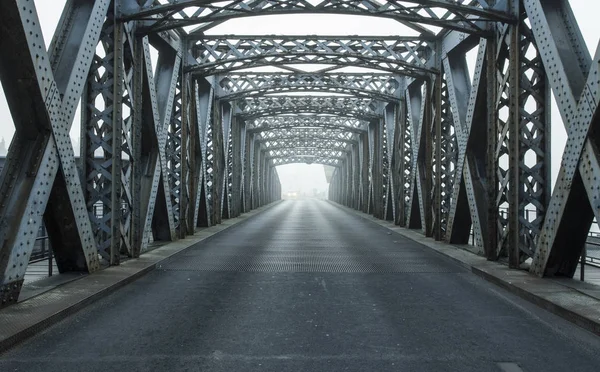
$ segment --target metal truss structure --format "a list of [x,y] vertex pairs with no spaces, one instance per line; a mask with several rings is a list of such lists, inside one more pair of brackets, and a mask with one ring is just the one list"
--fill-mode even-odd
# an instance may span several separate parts
[[[16,130],[0,180],[0,307],[17,301],[38,229],[45,223],[59,270],[92,272],[144,253],[155,242],[172,241],[194,233],[197,227],[210,226],[281,198],[281,188],[275,166],[297,162],[322,164],[334,167],[329,190],[330,199],[452,244],[466,244],[473,235],[475,246],[490,260],[505,259],[516,269],[529,262],[532,274],[573,276],[592,222],[600,217],[600,168],[598,108],[600,54],[593,57],[586,47],[567,0],[409,0],[405,1],[263,0],[217,1],[201,0],[68,0],[53,38],[47,49],[33,0],[8,0],[0,2],[0,77]],[[247,16],[314,13],[358,15],[393,19],[411,32],[394,37],[338,36],[208,35],[210,28],[232,19]],[[557,183],[552,193],[550,171],[551,91],[556,99],[568,136]],[[79,105],[81,109],[81,165],[76,165],[70,131]],[[317,71],[304,70],[303,65],[320,65]],[[466,55],[476,55],[474,69]],[[267,65],[272,72],[254,71]]]

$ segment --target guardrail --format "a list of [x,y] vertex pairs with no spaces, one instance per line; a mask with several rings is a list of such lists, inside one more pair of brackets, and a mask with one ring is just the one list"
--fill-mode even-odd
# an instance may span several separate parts
[[[43,223],[38,233],[32,254],[30,258],[29,263],[37,263],[45,261],[49,262],[48,263],[48,277],[53,276],[54,272],[53,271],[54,257],[52,249],[46,229]],[[103,208],[100,203],[93,206],[94,215],[99,218],[101,218],[103,213]]]
[[30,258],[29,263],[36,263],[48,260],[48,275],[49,277],[53,275],[53,253],[50,244],[48,236],[44,225],[42,225],[38,233],[32,254]]

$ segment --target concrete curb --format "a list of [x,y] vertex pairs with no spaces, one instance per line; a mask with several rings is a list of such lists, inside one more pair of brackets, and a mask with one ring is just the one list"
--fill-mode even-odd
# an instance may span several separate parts
[[[122,287],[133,282],[157,268],[162,262],[200,242],[205,241],[267,210],[281,202],[277,201],[249,212],[230,220],[224,220],[222,224],[209,227],[199,231],[194,235],[166,244],[151,251],[134,260],[127,261],[121,265],[107,268],[101,271],[66,283],[51,290],[30,298],[24,301],[0,310],[0,354],[51,326]],[[70,290],[73,298],[68,298]],[[86,291],[86,284],[90,284]]]
[[600,299],[585,294],[573,288],[550,279],[544,279],[532,275],[527,272],[511,269],[497,262],[492,262],[460,247],[438,242],[415,231],[400,227],[388,221],[380,220],[372,216],[330,201],[334,206],[365,219],[435,251],[469,270],[474,274],[499,287],[579,326],[600,336]]

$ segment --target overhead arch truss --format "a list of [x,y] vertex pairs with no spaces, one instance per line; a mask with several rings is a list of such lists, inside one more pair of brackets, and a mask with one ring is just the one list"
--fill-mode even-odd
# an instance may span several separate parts
[[246,121],[246,130],[251,133],[256,132],[261,132],[276,129],[316,128],[331,129],[337,129],[348,132],[357,133],[364,133],[368,124],[367,121],[349,117],[332,116],[328,116],[313,114],[307,115],[288,115],[268,116]]
[[123,19],[145,21],[149,31],[159,31],[191,26],[198,26],[193,30],[197,33],[203,32],[229,19],[259,15],[273,15],[306,13],[358,15],[390,18],[407,25],[417,31],[426,34],[433,35],[433,31],[423,25],[428,25],[446,29],[455,30],[476,34],[485,32],[485,24],[489,22],[510,22],[512,18],[502,12],[507,7],[491,8],[488,1],[478,0],[440,0],[426,1],[412,0],[397,2],[371,0],[367,2],[356,0],[344,1],[324,0],[315,2],[306,0],[266,1],[255,1],[247,0],[230,2],[190,0],[169,0],[165,1],[150,1],[141,6],[133,4],[124,9]]
[[417,77],[433,70],[427,66],[427,61],[431,58],[433,50],[432,45],[428,40],[418,37],[364,37],[350,36],[342,38],[338,36],[259,36],[221,35],[217,36],[205,36],[188,39],[190,51],[196,63],[188,68],[186,72],[206,76],[265,66],[283,66],[298,64],[322,64],[328,66],[333,66],[337,69],[345,66],[354,68],[358,67]]
[[[275,149],[268,152],[267,159],[273,162],[273,165],[289,164],[293,158],[298,163],[314,164],[317,159],[320,159],[319,164],[322,164],[334,166],[339,166],[344,161],[346,154],[345,150],[337,149],[311,148],[307,149],[284,148],[280,149]],[[325,164],[325,159],[329,160]]]
[[401,77],[396,75],[377,73],[345,74],[325,73],[297,73],[293,74],[271,73],[243,73],[241,74],[228,74],[215,77],[218,85],[217,97],[226,101],[237,100],[243,98],[277,94],[289,92],[321,92],[376,98],[384,102],[399,101],[403,90]]
[[[275,166],[297,162],[325,164],[335,167],[330,186],[330,199],[451,244],[471,244],[490,260],[506,259],[515,269],[530,260],[532,274],[573,276],[594,218],[600,221],[600,155],[598,151],[599,53],[592,54],[587,48],[567,0],[451,1],[242,1],[224,2],[202,1],[68,0],[50,46],[46,48],[34,1],[8,0],[0,2],[0,76],[16,130],[0,178],[0,307],[16,303],[41,225],[45,225],[59,270],[92,272],[144,253],[155,245],[193,234],[198,227],[210,226],[281,198],[281,187]],[[246,15],[326,13],[379,16],[394,19],[418,31],[419,37],[208,36],[203,32],[226,20]],[[553,194],[550,175],[551,91],[555,96],[568,138]],[[69,135],[81,103],[80,163]],[[310,73],[295,63],[323,64],[323,68]],[[259,73],[243,69],[269,65],[277,72]],[[347,72],[346,66],[368,67],[368,72]],[[475,50],[475,67],[470,69],[466,55]]]
[[356,118],[364,120],[375,119],[381,115],[382,102],[369,98],[342,97],[298,96],[278,96],[270,97],[262,97],[248,98],[243,100],[235,101],[234,105],[239,116],[244,120],[251,120],[263,117],[280,115],[285,114],[299,114],[306,113],[317,114],[326,114]]

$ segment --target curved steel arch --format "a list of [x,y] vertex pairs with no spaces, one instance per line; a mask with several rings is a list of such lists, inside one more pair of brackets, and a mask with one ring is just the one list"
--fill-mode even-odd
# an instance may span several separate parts
[[269,158],[272,166],[277,166],[291,164],[297,164],[301,163],[310,164],[318,164],[331,166],[335,167],[339,167],[341,165],[342,159],[335,158],[331,158],[311,157],[309,161],[307,158],[285,157],[272,157],[274,158]]
[[287,114],[297,114],[306,113],[335,115],[345,117],[353,117],[365,120],[372,120],[382,117],[382,102],[367,98],[345,97],[296,96],[277,96],[275,97],[260,97],[250,98],[233,102],[238,111],[238,115],[245,120],[251,120],[267,116],[273,116]]
[[[194,32],[203,32],[229,19],[261,15],[297,14],[301,13],[338,14],[373,16],[393,19],[425,35],[433,35],[432,30],[420,25],[428,25],[471,33],[484,34],[484,22],[514,22],[513,18],[506,13],[506,5],[499,11],[495,11],[484,0],[427,0],[379,1],[349,0],[345,1],[333,0],[324,0],[317,2],[305,0],[270,1],[243,0],[230,2],[197,0],[170,0],[165,4],[145,3],[148,5],[122,10],[123,20],[147,20],[149,31],[159,31],[195,25],[200,25]],[[445,12],[434,12],[431,8],[441,9]]]
[[342,150],[319,148],[305,149],[292,149],[284,148],[280,149],[267,151],[270,158],[276,157],[291,156],[314,156],[336,158],[342,159],[346,154],[346,152]]
[[346,117],[332,116],[304,115],[282,115],[280,116],[268,116],[259,118],[254,120],[250,120],[246,122],[246,127],[249,132],[259,132],[267,130],[280,129],[307,128],[339,129],[347,132],[356,133],[365,133],[367,122],[359,119]]
[[[247,132],[252,133],[262,133],[271,131],[276,130],[289,130],[296,129],[304,127],[299,127],[293,124],[286,124],[288,125],[276,126],[266,126],[254,128],[247,129]],[[324,130],[331,130],[342,131],[342,132],[358,134],[365,133],[366,131],[362,129],[359,129],[343,127],[332,125],[322,124],[317,126],[309,128],[318,128]]]
[[[358,144],[357,140],[345,138],[340,138],[326,135],[320,136],[303,137],[291,135],[283,135],[270,138],[264,138],[257,140],[265,145],[267,149],[272,149],[274,145],[283,147],[288,146],[289,148],[302,147],[312,147],[335,148],[347,148],[347,145],[353,145]],[[327,144],[325,145],[321,146],[321,144]],[[334,146],[332,147],[326,147],[328,146]]]
[[350,94],[360,97],[372,97],[384,101],[399,101],[403,90],[403,84],[400,77],[396,75],[379,73],[375,74],[363,73],[359,74],[311,73],[300,74],[262,73],[248,73],[246,74],[233,74],[217,76],[216,81],[219,88],[216,96],[220,99],[229,101],[247,97],[263,96],[270,93],[290,92],[294,91],[311,92],[324,92]]
[[356,136],[356,134],[338,128],[332,129],[314,127],[316,128],[302,128],[280,129],[278,128],[267,131],[260,132],[259,138],[265,139],[266,140],[275,138],[278,136],[285,136],[292,137],[292,136],[305,138],[316,137],[322,137],[333,138],[343,140],[350,140]]
[[318,145],[310,146],[298,146],[292,147],[284,145],[278,145],[271,147],[266,147],[264,151],[271,151],[284,150],[297,151],[306,149],[321,150],[330,150],[338,152],[343,152],[345,153],[351,150],[351,146],[335,146],[333,147],[329,146],[325,143],[319,143]]
[[339,165],[346,160],[346,153],[342,151],[335,151],[335,153],[330,152],[326,152],[322,149],[311,151],[299,152],[301,151],[292,151],[283,149],[281,150],[276,150],[274,155],[267,152],[266,158],[272,162],[277,162],[278,159],[290,162],[311,164],[317,162],[324,164],[321,162],[327,161],[326,165]]
[[292,64],[322,64],[338,66],[363,67],[407,76],[418,77],[426,73],[438,73],[435,69],[428,67],[427,62],[433,54],[433,48],[430,42],[418,37],[320,36],[308,35],[310,36],[220,35],[216,36],[203,36],[196,39],[193,45],[188,45],[197,63],[187,68],[186,72],[205,76],[264,66],[278,66]]

